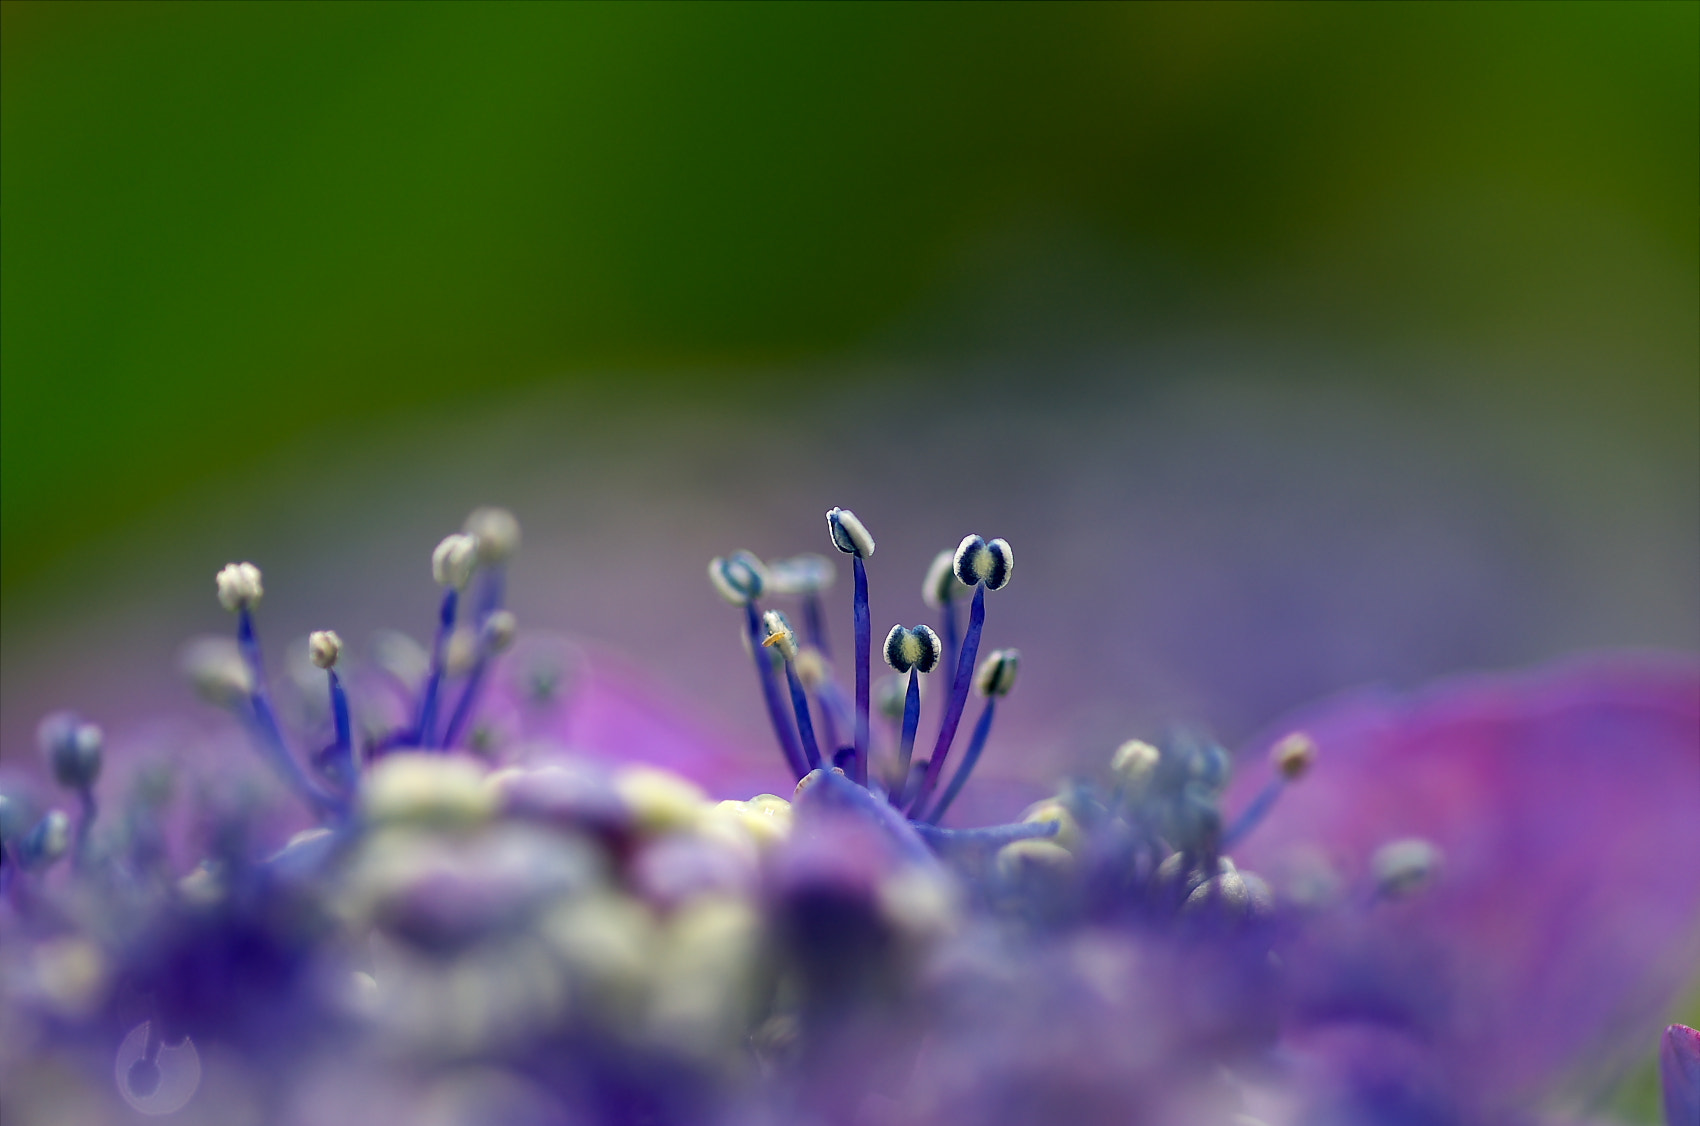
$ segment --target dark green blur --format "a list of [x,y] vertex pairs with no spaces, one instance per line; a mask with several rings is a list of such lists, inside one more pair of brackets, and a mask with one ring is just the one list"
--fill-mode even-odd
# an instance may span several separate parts
[[[1678,415],[1693,402],[1700,265],[1700,5],[1298,6],[5,4],[0,91],[0,484],[4,588],[11,599],[89,542],[207,476],[230,474],[332,419],[371,420],[545,380],[579,380],[588,395],[769,395],[766,373],[800,360],[973,346],[973,335],[937,337],[959,295],[1033,268],[1023,249],[1066,231],[1108,278],[1095,331],[1127,334],[1227,325],[1385,349],[1458,347],[1555,358],[1554,382]],[[1561,374],[1579,352],[1610,378]]]

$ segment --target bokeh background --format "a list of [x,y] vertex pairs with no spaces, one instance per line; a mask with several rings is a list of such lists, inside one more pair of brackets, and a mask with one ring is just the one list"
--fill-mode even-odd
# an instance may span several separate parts
[[[277,645],[312,628],[430,627],[429,548],[477,502],[510,504],[527,523],[515,597],[525,622],[573,631],[628,654],[714,730],[770,755],[731,614],[702,577],[707,556],[744,545],[767,555],[825,549],[824,508],[854,507],[880,540],[873,568],[875,625],[922,619],[918,580],[933,552],[972,530],[1014,541],[1017,579],[992,600],[989,644],[1021,646],[1027,664],[987,762],[994,776],[1040,778],[1173,718],[1202,723],[1232,742],[1314,696],[1370,680],[1402,684],[1601,646],[1700,648],[1700,12],[1694,3],[1525,5],[71,5],[5,2],[0,71],[0,497],[4,668],[0,754],[20,763],[39,713],[71,702],[109,723],[192,705],[173,668],[183,637],[228,626],[211,596],[217,566],[250,557],[267,570],[266,628]],[[848,642],[847,570],[835,625]]]

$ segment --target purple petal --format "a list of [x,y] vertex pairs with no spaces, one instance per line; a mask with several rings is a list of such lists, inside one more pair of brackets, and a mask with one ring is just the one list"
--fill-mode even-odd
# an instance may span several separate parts
[[1700,1126],[1700,1033],[1693,1028],[1673,1023],[1664,1033],[1660,1057],[1663,1097],[1667,1126]]
[[[1646,1041],[1700,953],[1700,771],[1700,667],[1690,658],[1612,655],[1526,673],[1462,678],[1406,698],[1389,693],[1352,694],[1294,717],[1251,748],[1260,754],[1288,730],[1307,730],[1320,748],[1315,771],[1288,791],[1270,818],[1246,843],[1238,859],[1290,888],[1307,872],[1330,869],[1350,902],[1365,905],[1369,858],[1379,845],[1417,836],[1438,845],[1445,860],[1436,883],[1407,900],[1334,913],[1317,948],[1295,953],[1294,984],[1313,1019],[1376,1021],[1405,1028],[1429,1042],[1455,1084],[1520,1100],[1548,1088],[1565,1069],[1611,1064],[1596,1052]],[[1267,776],[1260,762],[1243,769],[1229,808],[1243,804]]]

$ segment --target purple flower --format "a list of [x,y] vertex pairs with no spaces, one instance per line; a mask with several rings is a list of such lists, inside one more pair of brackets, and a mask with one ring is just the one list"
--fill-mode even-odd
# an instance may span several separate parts
[[1664,1035],[1660,1055],[1664,1108],[1668,1126],[1691,1126],[1700,1122],[1700,1031],[1678,1024],[1669,1026]]

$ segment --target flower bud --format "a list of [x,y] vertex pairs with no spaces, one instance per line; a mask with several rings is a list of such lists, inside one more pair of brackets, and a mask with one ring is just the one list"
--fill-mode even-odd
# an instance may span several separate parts
[[333,630],[314,631],[309,638],[309,652],[313,665],[319,669],[326,670],[334,668],[339,659],[343,644],[339,635]]
[[990,697],[1004,697],[1013,689],[1019,665],[1019,650],[1013,649],[994,650],[981,664],[975,673],[974,688],[980,695]]
[[478,563],[493,564],[505,561],[517,551],[521,542],[521,531],[519,523],[512,513],[504,508],[486,506],[473,509],[463,525],[463,532],[475,539]]
[[217,597],[220,603],[226,610],[234,612],[244,607],[254,608],[263,595],[262,575],[258,567],[249,562],[233,563],[228,564],[217,573],[216,580]]
[[434,550],[432,556],[432,572],[434,581],[441,586],[462,589],[469,580],[479,560],[479,541],[473,536],[460,533],[454,533],[444,538]]

